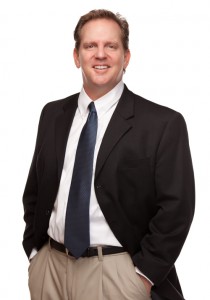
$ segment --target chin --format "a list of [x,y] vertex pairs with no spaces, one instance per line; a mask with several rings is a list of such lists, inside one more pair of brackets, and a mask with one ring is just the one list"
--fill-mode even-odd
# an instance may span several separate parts
[[95,85],[102,86],[110,86],[114,84],[110,81],[111,80],[101,78],[100,80],[99,78],[93,82]]

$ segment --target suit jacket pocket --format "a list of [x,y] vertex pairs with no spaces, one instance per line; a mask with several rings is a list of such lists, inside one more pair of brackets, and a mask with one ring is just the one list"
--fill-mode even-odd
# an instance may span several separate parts
[[120,188],[121,189],[129,189],[131,188],[134,193],[139,195],[139,194],[143,195],[145,189],[146,190],[151,189],[151,186],[154,181],[153,179],[152,172],[151,162],[150,158],[143,158],[145,159],[132,160],[128,160],[123,162],[123,164],[119,166],[118,171],[118,180]]
[[126,159],[121,161],[119,165],[119,170],[140,168],[141,169],[146,167],[147,168],[149,167],[150,169],[150,157],[145,157],[147,158],[134,159],[130,158],[132,159]]

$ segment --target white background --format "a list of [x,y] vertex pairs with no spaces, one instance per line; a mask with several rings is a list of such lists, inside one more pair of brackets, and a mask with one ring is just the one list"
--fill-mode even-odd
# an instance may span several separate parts
[[24,227],[22,201],[22,195],[30,164],[34,147],[39,116],[42,108],[46,102],[67,96],[80,90],[82,84],[80,71],[74,65],[72,57],[73,45],[73,30],[80,16],[93,8],[106,8],[120,13],[126,17],[130,25],[130,46],[132,57],[124,79],[130,89],[146,98],[179,111],[183,114],[187,123],[195,172],[197,201],[195,218],[185,245],[177,262],[177,267],[186,300],[210,299],[209,281],[210,257],[210,119],[209,101],[210,97],[210,5],[208,0],[176,0],[115,1],[111,0],[99,1],[41,0],[33,1],[27,0],[1,1],[0,8],[0,153],[1,184],[0,189],[1,210],[0,215],[0,294],[1,299],[29,300],[29,296],[27,284],[28,276],[27,272],[28,262],[21,245]]

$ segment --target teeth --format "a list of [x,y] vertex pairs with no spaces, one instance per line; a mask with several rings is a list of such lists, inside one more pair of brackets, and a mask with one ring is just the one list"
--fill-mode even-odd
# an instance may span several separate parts
[[98,69],[107,69],[109,67],[107,66],[102,66],[98,65],[100,66],[96,66],[93,68]]

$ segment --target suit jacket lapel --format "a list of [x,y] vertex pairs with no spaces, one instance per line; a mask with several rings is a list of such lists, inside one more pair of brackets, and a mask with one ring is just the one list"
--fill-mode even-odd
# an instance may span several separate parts
[[[97,176],[101,170],[106,160],[111,152],[113,148],[116,144],[132,127],[130,120],[134,115],[134,103],[133,94],[125,87],[123,93],[120,99],[116,109],[111,119],[104,136],[98,155],[97,159],[95,176]],[[60,180],[65,154],[66,147],[69,133],[77,107],[78,103],[78,99],[79,93],[70,97],[68,102],[64,104],[62,110],[58,116],[56,120],[55,133],[55,141],[57,158],[58,172],[58,180]]]
[[101,170],[106,160],[114,147],[123,136],[125,134],[132,128],[132,124],[130,120],[134,115],[134,105],[133,94],[128,90],[126,86],[125,87],[123,93],[121,97],[113,115],[108,126],[102,141],[98,154],[96,166],[95,177],[97,177]]
[[58,179],[60,180],[61,173],[62,171],[65,154],[66,146],[68,139],[70,128],[77,108],[78,100],[78,95],[80,94],[76,94],[69,98],[69,101],[65,104],[64,105],[62,110],[56,120],[55,133],[55,141],[57,158],[58,172]]

